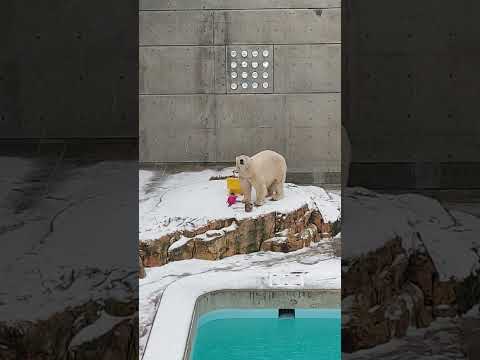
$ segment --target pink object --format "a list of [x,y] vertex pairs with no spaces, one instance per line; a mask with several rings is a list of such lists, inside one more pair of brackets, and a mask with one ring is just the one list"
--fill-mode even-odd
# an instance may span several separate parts
[[229,207],[236,203],[237,199],[237,196],[233,195],[229,195],[231,196],[228,196],[227,202]]

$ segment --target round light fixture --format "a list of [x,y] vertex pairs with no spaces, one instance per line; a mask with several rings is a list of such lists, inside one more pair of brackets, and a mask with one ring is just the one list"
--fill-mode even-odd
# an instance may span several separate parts
[[253,57],[257,57],[258,56],[258,52],[259,51],[256,50],[252,51],[252,55]]
[[258,83],[257,82],[253,82],[252,84],[252,88],[256,89],[257,87],[258,89]]
[[267,50],[263,50],[263,55],[264,57],[268,57],[269,55],[269,51]]
[[246,52],[245,50],[241,52],[242,56],[243,57],[247,57],[248,54],[247,51]]
[[262,86],[264,87],[262,88],[266,88],[264,89],[268,88],[269,84],[268,86],[268,82],[264,82]]
[[268,77],[268,73],[267,72],[263,72],[262,77],[265,79],[269,78]]
[[253,68],[257,68],[258,67],[258,63],[256,62],[252,62],[252,66]]
[[245,89],[248,87],[248,83],[244,82],[243,84],[242,82],[242,88]]
[[231,85],[231,89],[234,90],[238,89],[237,88],[237,84],[236,83],[232,83]]
[[253,72],[252,75],[252,77],[256,79],[258,77],[258,73],[257,72]]
[[266,68],[269,66],[269,62],[268,61],[264,61],[266,62],[263,62],[263,67]]
[[236,57],[237,56],[237,52],[234,50],[232,50],[231,53],[231,57]]
[[232,62],[231,64],[231,68],[233,68],[233,69],[237,67],[237,63],[236,62]]
[[233,79],[237,78],[237,73],[236,72],[232,72],[231,75],[231,76]]

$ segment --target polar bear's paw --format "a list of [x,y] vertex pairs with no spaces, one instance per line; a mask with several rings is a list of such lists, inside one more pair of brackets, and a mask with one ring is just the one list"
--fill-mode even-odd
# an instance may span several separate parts
[[275,193],[272,197],[271,200],[273,201],[277,201],[283,199],[284,195],[283,197],[283,194],[279,194]]
[[263,205],[265,202],[264,200],[260,201],[256,201],[255,200],[254,205],[258,207]]

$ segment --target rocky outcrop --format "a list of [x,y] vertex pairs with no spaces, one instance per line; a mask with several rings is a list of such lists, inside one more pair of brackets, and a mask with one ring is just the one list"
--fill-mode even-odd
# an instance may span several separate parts
[[140,242],[140,254],[143,265],[147,267],[165,265],[167,262],[196,258],[196,259],[215,260],[238,254],[247,254],[261,250],[287,252],[295,251],[323,238],[332,237],[339,228],[338,224],[325,222],[318,211],[313,211],[306,206],[285,214],[273,212],[253,218],[248,218],[240,220],[230,219],[215,220],[195,230],[185,230],[166,235],[154,240]]
[[[32,321],[18,321],[0,322],[0,338],[2,342],[0,348],[0,358],[5,360],[14,359],[34,359],[45,360],[49,359],[70,360],[95,360],[99,359],[106,360],[138,359],[138,317],[136,300],[129,303],[120,303],[115,300],[111,299],[105,303],[101,302],[90,302],[55,314],[44,320]],[[100,332],[95,333],[96,323],[100,321],[102,311],[108,313],[111,318],[116,320],[111,327],[99,324]],[[92,337],[86,336],[84,340],[74,344],[76,336],[86,328],[87,336],[91,327]]]
[[342,272],[342,352],[351,352],[372,347],[387,342],[393,338],[404,337],[409,326],[420,328],[426,327],[437,317],[455,316],[467,310],[480,299],[478,281],[478,276],[472,276],[463,280],[455,280],[441,281],[431,258],[426,250],[421,247],[410,253],[403,249],[401,238],[395,238],[377,250],[356,258],[343,261]]
[[142,260],[139,256],[139,277],[140,279],[145,277],[145,272]]

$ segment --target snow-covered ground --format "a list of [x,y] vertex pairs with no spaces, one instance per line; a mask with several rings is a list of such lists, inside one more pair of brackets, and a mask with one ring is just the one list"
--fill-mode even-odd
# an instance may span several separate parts
[[[131,190],[137,186],[137,177],[127,178],[124,174],[133,174],[137,166],[136,162],[102,162],[82,165],[65,162],[54,164],[48,162],[18,158],[0,158],[0,168],[10,170],[1,172],[0,182],[2,193],[0,197],[0,283],[2,288],[10,291],[0,291],[0,320],[25,320],[46,319],[57,312],[92,301],[109,297],[124,301],[130,300],[136,294],[127,288],[136,284],[136,262],[132,262],[132,252],[131,240],[136,234],[130,231],[129,225],[132,212],[131,205],[135,200]],[[131,269],[124,268],[129,262],[133,265]],[[104,256],[114,252],[114,256]]]
[[278,272],[283,273],[297,271],[306,273],[312,283],[317,283],[313,288],[339,289],[341,285],[340,258],[334,256],[332,248],[325,242],[320,242],[309,247],[290,253],[261,252],[244,255],[237,255],[216,261],[196,260],[197,259],[173,262],[160,267],[146,268],[146,277],[140,280],[140,309],[140,355],[143,353],[154,318],[163,293],[167,286],[182,278],[198,274],[217,273],[236,271],[249,271],[256,270],[260,273]]
[[318,208],[324,218],[328,222],[335,222],[340,216],[340,193],[328,192],[317,186],[299,186],[292,184],[285,184],[285,197],[279,201],[267,201],[262,207],[254,207],[252,213],[246,213],[242,203],[238,203],[231,207],[226,206],[227,195],[226,180],[209,181],[210,177],[222,175],[231,175],[233,168],[227,168],[219,171],[213,170],[207,170],[196,172],[187,172],[166,176],[161,173],[141,169],[139,176],[139,197],[140,201],[139,216],[139,240],[144,241],[155,239],[178,230],[197,228],[213,220],[234,218],[240,220],[248,217],[253,218],[266,213],[276,212],[285,213],[295,210],[307,204],[312,208]]

